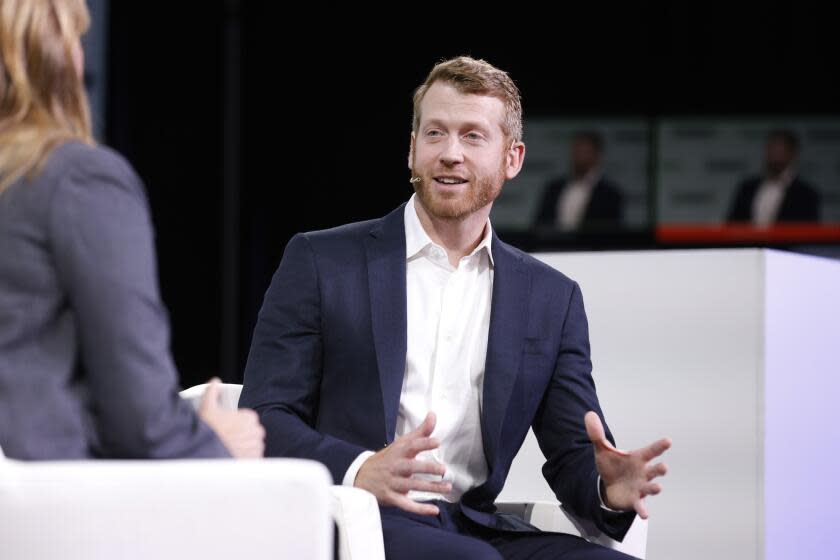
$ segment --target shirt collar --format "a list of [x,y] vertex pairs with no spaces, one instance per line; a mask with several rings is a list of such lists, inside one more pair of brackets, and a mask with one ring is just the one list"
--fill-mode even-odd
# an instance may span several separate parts
[[795,177],[796,173],[796,168],[792,165],[787,167],[777,180],[783,187],[789,186],[793,181]]
[[585,174],[584,176],[578,179],[574,179],[570,182],[571,184],[580,185],[588,189],[592,189],[598,182],[601,178],[601,174],[602,174],[600,166],[596,166]]

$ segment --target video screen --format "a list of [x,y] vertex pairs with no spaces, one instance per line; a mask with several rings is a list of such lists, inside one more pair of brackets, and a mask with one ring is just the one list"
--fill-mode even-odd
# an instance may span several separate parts
[[519,176],[506,184],[494,206],[491,218],[496,228],[510,231],[587,232],[613,232],[651,227],[649,193],[650,127],[645,119],[569,119],[543,118],[524,121],[525,163]]
[[840,117],[723,117],[615,118],[577,119],[546,117],[525,120],[524,137],[527,149],[524,167],[518,177],[506,184],[490,216],[496,228],[506,232],[524,232],[550,239],[562,239],[564,235],[609,236],[612,240],[646,231],[660,243],[749,243],[840,242]]
[[657,229],[658,239],[665,241],[689,240],[750,241],[829,241],[840,237],[840,118],[705,118],[661,119],[656,126],[655,179]]

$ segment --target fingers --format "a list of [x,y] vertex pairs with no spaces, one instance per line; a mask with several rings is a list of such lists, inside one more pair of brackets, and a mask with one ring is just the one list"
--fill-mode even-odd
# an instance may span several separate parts
[[247,458],[251,459],[262,458],[264,455],[264,442],[260,440],[261,441],[253,441],[237,447],[236,457],[241,458]]
[[401,463],[396,470],[397,474],[405,477],[409,477],[415,474],[419,473],[436,475],[440,476],[444,476],[446,472],[446,467],[439,463],[432,461],[406,460]]
[[653,484],[649,484],[642,488],[642,497],[636,500],[633,504],[633,508],[641,519],[648,520],[649,514],[644,498],[647,495],[655,495],[661,492],[662,489],[660,485],[655,483]]
[[405,478],[394,484],[393,489],[401,494],[407,494],[410,490],[443,494],[451,492],[452,488],[452,484],[448,482],[428,480],[417,478]]
[[642,489],[643,496],[651,495],[655,495],[659,494],[662,490],[662,486],[657,483],[653,483],[649,484],[646,484]]
[[266,431],[260,422],[258,414],[254,411],[249,409],[240,409],[236,410],[221,410],[216,413],[226,415],[227,419],[222,424],[220,436],[234,457],[241,458],[259,458],[264,456]]
[[646,468],[646,478],[648,482],[655,478],[659,476],[664,476],[667,472],[668,469],[666,463],[660,463]]
[[[444,494],[451,492],[453,486],[448,482],[412,477],[419,473],[442,476],[447,472],[445,466],[433,461],[424,461],[415,459],[419,453],[439,448],[441,442],[431,437],[436,423],[436,415],[429,411],[421,425],[411,432],[396,439],[391,445],[380,451],[363,464],[356,477],[356,485],[371,491],[382,505],[392,505],[411,513],[428,516],[439,515],[439,507],[428,503],[416,502],[407,496],[408,492],[413,490]],[[368,463],[373,462],[375,456],[377,464],[366,470]]]
[[661,455],[672,446],[672,442],[670,438],[662,438],[641,450],[641,456],[644,461],[649,461]]
[[648,519],[649,514],[645,503],[643,499],[639,499],[635,501],[633,506],[638,515],[643,519]]
[[436,516],[439,514],[439,510],[437,506],[430,504],[420,502],[416,502],[403,495],[398,494],[394,494],[391,499],[391,502],[396,506],[405,511],[421,515]]
[[393,449],[398,449],[404,452],[407,457],[413,458],[419,453],[439,447],[440,443],[439,441],[430,437],[434,429],[436,422],[436,417],[433,412],[429,412],[421,425],[416,429],[396,439],[390,447]]
[[421,425],[415,430],[405,436],[411,438],[416,437],[426,438],[432,435],[436,422],[436,415],[432,412],[428,412],[426,417]]
[[245,424],[248,428],[253,438],[262,443],[264,442],[266,436],[266,432],[265,428],[260,421],[259,415],[255,411],[248,409],[241,409],[237,411],[245,420]]
[[252,409],[246,408],[236,409],[235,412],[242,418],[247,422],[261,426],[259,416],[257,412]]
[[204,412],[218,408],[220,393],[220,380],[214,376],[209,382],[199,405],[199,413]]
[[228,410],[224,410],[232,419],[241,429],[256,436],[257,435],[264,438],[265,434],[265,430],[260,421],[260,417],[254,410],[242,408],[244,409]]
[[[405,456],[412,459],[417,456],[421,452],[438,448],[440,446],[440,442],[433,438],[420,438],[416,439],[405,441],[404,446],[404,450]],[[403,446],[398,446],[399,448]]]

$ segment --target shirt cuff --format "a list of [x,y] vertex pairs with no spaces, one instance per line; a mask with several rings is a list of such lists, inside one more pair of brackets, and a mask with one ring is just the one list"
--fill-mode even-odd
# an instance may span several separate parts
[[601,490],[601,478],[599,474],[597,481],[597,492],[599,499],[600,505],[603,510],[614,513],[626,513],[625,511],[617,510],[612,509],[606,506],[604,502]]
[[362,465],[370,456],[374,455],[374,452],[370,451],[365,451],[358,456],[349,466],[343,478],[342,483],[343,486],[354,486],[356,476]]

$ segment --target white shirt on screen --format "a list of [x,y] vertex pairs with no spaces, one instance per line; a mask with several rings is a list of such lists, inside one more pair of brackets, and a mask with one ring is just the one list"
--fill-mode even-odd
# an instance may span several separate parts
[[556,212],[557,224],[562,231],[569,231],[577,229],[581,224],[595,186],[600,178],[600,170],[596,168],[591,170],[579,179],[569,180],[558,199]]
[[787,189],[792,182],[795,176],[795,172],[793,168],[788,168],[781,175],[774,179],[767,178],[763,181],[758,190],[752,204],[752,221],[755,226],[762,227],[768,226],[775,222]]

